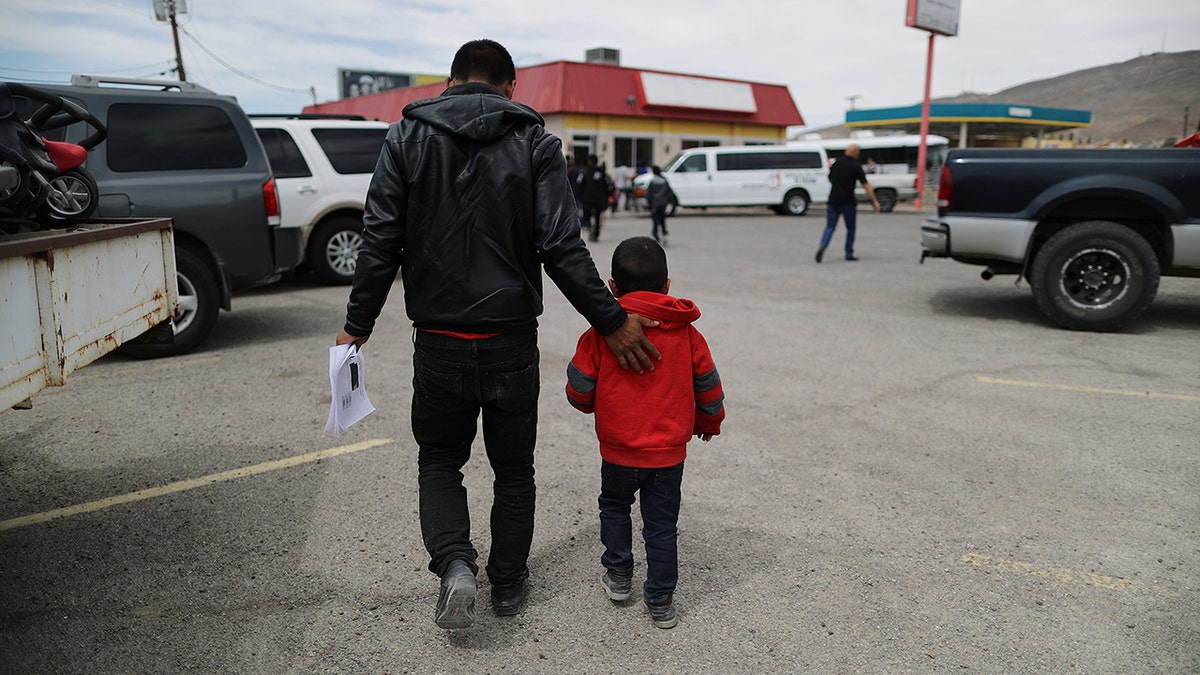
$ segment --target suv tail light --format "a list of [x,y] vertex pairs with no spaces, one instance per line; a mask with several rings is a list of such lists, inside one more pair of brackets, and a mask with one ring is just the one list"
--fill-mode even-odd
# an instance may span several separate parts
[[263,196],[269,225],[276,226],[281,225],[281,212],[275,180],[273,176],[263,185]]
[[951,207],[953,195],[953,183],[950,171],[947,165],[943,165],[940,172],[937,201],[937,209],[947,209]]

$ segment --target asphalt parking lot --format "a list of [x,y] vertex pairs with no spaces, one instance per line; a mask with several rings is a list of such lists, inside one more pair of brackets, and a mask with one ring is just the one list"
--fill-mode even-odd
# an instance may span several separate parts
[[[34,398],[33,410],[0,412],[0,672],[11,673],[798,672],[1171,673],[1200,672],[1200,280],[1164,278],[1157,300],[1135,326],[1116,334],[1077,333],[1054,328],[1037,310],[1027,287],[1006,276],[983,282],[975,268],[940,259],[918,265],[920,213],[861,215],[857,263],[840,259],[841,232],[820,266],[812,258],[825,215],[819,207],[800,219],[756,211],[686,214],[669,221],[672,292],[695,300],[728,396],[724,435],[689,448],[680,527],[679,626],[654,629],[640,603],[612,605],[601,590],[596,510],[600,467],[590,420],[564,402],[565,367],[585,324],[549,283],[540,340],[543,379],[538,457],[539,495],[530,602],[517,618],[492,615],[484,580],[476,625],[448,633],[431,621],[436,594],[417,524],[415,451],[408,428],[411,343],[398,287],[366,351],[368,392],[378,411],[341,437],[322,433],[329,402],[325,354],[342,322],[346,291],[295,278],[236,299],[204,347],[189,355],[151,362],[108,356]],[[467,469],[477,545],[486,556],[490,474],[480,452]],[[649,233],[649,219],[622,214],[610,220],[593,252],[603,275],[620,239]]]

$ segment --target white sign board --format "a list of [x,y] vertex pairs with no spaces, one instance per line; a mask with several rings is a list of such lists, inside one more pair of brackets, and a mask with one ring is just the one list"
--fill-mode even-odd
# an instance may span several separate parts
[[958,35],[961,0],[907,0],[906,25],[947,36]]
[[757,107],[752,87],[749,83],[722,81],[696,77],[669,75],[658,73],[640,72],[640,78],[646,105],[729,111],[744,113],[756,113]]

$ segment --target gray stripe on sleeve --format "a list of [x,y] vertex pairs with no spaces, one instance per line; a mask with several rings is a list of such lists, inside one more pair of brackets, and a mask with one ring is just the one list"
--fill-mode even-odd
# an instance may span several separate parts
[[594,391],[596,384],[596,379],[587,375],[577,368],[573,363],[569,363],[567,369],[568,381],[571,387],[577,392],[581,394],[590,394]]
[[715,368],[705,374],[693,377],[693,387],[696,392],[705,392],[710,390],[720,383],[720,378],[717,369]]

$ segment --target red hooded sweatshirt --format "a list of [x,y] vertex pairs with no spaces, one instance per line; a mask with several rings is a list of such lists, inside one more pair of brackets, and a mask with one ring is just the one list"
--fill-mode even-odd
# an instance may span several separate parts
[[591,328],[579,338],[576,353],[568,367],[567,398],[572,405],[584,413],[594,413],[596,430],[603,459],[617,465],[642,468],[662,468],[677,465],[685,459],[687,442],[696,434],[719,434],[724,415],[722,385],[705,338],[690,324],[700,317],[700,311],[692,301],[659,293],[637,291],[618,298],[626,311],[659,321],[659,327],[644,330],[663,357],[653,370],[639,374],[623,370],[602,337]]

